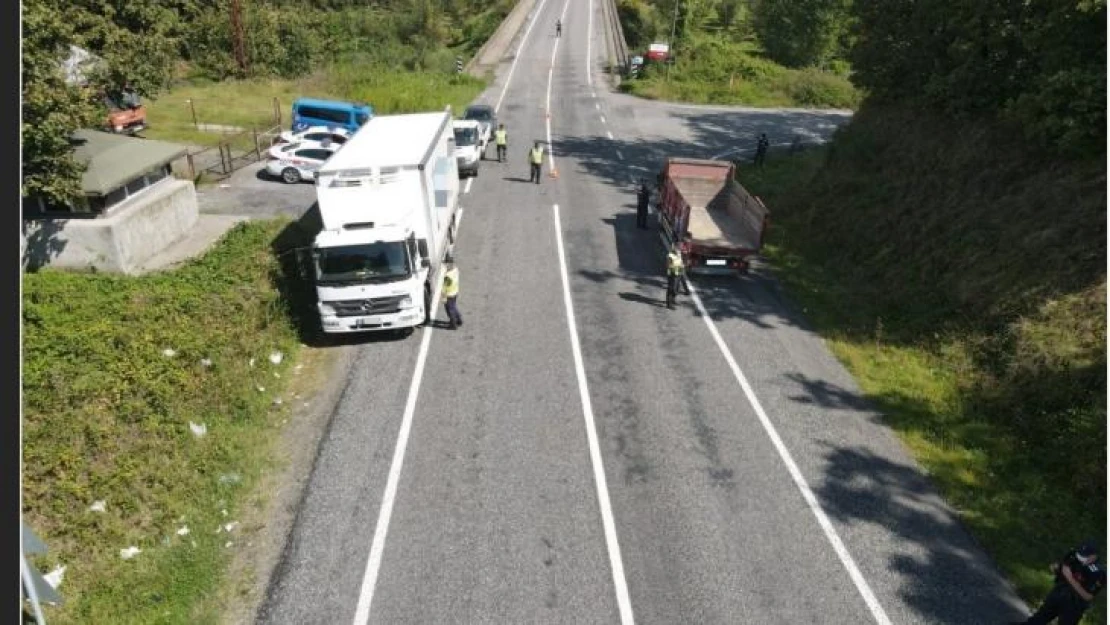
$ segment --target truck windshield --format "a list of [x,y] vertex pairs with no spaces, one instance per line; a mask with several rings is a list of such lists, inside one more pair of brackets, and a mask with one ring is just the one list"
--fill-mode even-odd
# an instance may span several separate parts
[[472,128],[459,128],[454,130],[455,140],[457,146],[463,147],[476,145],[478,141],[478,135],[476,129]]
[[331,285],[401,280],[411,276],[411,267],[404,242],[378,242],[370,244],[320,249],[317,255],[317,282]]

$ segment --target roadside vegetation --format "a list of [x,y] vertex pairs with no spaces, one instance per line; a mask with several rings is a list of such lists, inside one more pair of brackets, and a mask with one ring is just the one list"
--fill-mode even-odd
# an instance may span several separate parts
[[[827,147],[790,157],[772,153],[765,170],[743,165],[739,177],[773,210],[767,252],[788,293],[832,348],[1027,602],[1036,608],[1052,585],[1047,564],[1083,540],[1094,537],[1105,550],[1107,504],[1105,10],[1104,3],[1057,3],[1035,15],[1016,4],[984,9],[953,0],[933,7],[882,0],[855,0],[854,10],[869,36],[857,40],[853,49],[854,80],[869,90],[860,110]],[[1104,595],[1083,622],[1106,623]],[[949,19],[921,13],[938,10]]]
[[[275,284],[285,279],[270,244],[286,224],[277,221],[242,224],[233,229],[207,254],[175,270],[137,278],[46,270],[25,276],[23,303],[23,517],[48,544],[50,552],[36,564],[40,572],[66,566],[61,592],[66,605],[46,612],[50,623],[209,623],[218,620],[214,598],[230,552],[246,548],[235,525],[255,481],[278,461],[268,451],[293,399],[283,395],[298,353],[297,329]],[[142,551],[130,559],[121,558],[121,550],[134,547]],[[100,500],[104,511],[89,510]]]
[[618,0],[618,12],[631,55],[644,55],[652,42],[670,42],[674,65],[649,62],[640,76],[622,81],[621,90],[643,97],[706,104],[730,104],[767,107],[856,108],[862,94],[849,80],[850,72],[846,57],[849,48],[852,17],[847,0],[812,0],[808,2],[765,0],[753,3],[746,0],[701,0],[682,3],[676,7],[676,0]]

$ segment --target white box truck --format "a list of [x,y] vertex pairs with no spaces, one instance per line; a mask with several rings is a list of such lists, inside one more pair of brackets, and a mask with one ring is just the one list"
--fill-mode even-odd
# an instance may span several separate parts
[[318,309],[323,331],[330,334],[405,329],[428,323],[432,314],[432,298],[442,261],[454,244],[459,206],[459,184],[451,111],[449,106],[444,112],[378,116],[366,123],[316,173],[316,190],[322,228],[315,238],[312,249]]

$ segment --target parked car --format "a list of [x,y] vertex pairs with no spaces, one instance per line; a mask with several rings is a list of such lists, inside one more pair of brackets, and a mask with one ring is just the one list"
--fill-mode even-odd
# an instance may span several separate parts
[[315,180],[315,173],[341,146],[333,142],[327,144],[313,141],[300,141],[271,147],[268,160],[265,167],[268,174],[290,184],[294,184],[304,180]]
[[490,142],[492,135],[497,123],[496,114],[492,106],[481,104],[468,106],[465,110],[462,119],[476,121],[480,124],[480,132],[481,154],[484,159],[486,148]]
[[314,141],[324,143],[330,141],[342,146],[354,134],[346,128],[322,126],[314,126],[300,131],[283,131],[275,140],[274,145],[304,141]]
[[483,147],[481,143],[479,122],[471,120],[453,120],[453,126],[455,141],[455,153],[460,177],[473,176],[477,175]]

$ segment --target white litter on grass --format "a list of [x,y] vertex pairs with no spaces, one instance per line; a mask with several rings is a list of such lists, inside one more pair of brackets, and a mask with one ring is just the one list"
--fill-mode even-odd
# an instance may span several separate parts
[[222,474],[219,478],[219,483],[224,484],[236,484],[241,481],[241,477],[238,473],[232,472],[234,473]]
[[228,523],[221,526],[222,530],[228,533],[230,533],[239,525],[239,521],[233,521]]
[[213,363],[212,364],[212,360],[208,358],[205,358],[200,360],[200,364],[204,367],[211,367]]
[[279,406],[282,405],[283,401],[280,397],[276,398],[272,401],[275,406]]
[[221,512],[222,516],[226,516],[225,517],[229,514],[228,513],[226,509],[222,509]]
[[167,348],[162,351],[162,354],[166,357],[167,357],[171,358],[175,356],[177,352],[173,349],[171,348]]
[[280,378],[280,374],[276,372],[274,372],[273,375],[276,378]]
[[103,513],[106,509],[106,502],[103,500],[96,500],[88,509],[89,511],[94,512],[98,512]]
[[266,390],[264,386],[259,385],[255,388],[257,388],[257,391],[261,393],[266,391],[264,390]]
[[190,420],[189,425],[192,432],[195,436],[199,438],[205,436],[207,432],[207,428],[206,424],[197,424],[191,421]]
[[219,188],[223,189],[230,188],[231,185],[227,183],[223,183],[219,185]]
[[191,546],[196,549],[197,545],[196,541],[191,541]]
[[57,589],[62,582],[66,568],[66,566],[61,566],[43,576],[45,580],[52,588]]
[[227,541],[229,542],[225,543],[225,548],[230,548],[232,547],[234,543],[231,541]]
[[249,367],[252,367],[253,369],[255,362],[255,358],[250,358],[248,362]]
[[271,353],[269,357],[270,361],[273,365],[277,365],[281,363],[284,357],[282,352],[276,350]]
[[132,558],[137,554],[141,553],[141,549],[134,546],[131,546],[120,550],[120,558],[127,560]]
[[190,531],[188,527],[186,526],[182,526],[184,527],[179,528],[176,532],[178,536],[183,536],[188,535]]
[[294,368],[296,371],[300,371],[303,367],[305,365],[301,364],[297,364]]

